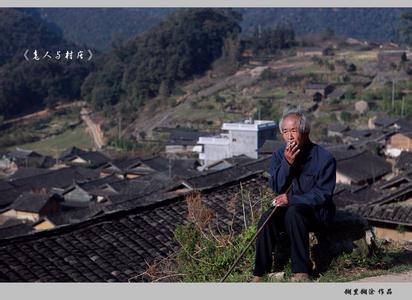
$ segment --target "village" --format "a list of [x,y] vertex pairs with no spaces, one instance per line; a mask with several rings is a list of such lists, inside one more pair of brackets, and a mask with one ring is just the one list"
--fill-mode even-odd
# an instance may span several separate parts
[[[271,195],[267,185],[269,165],[272,153],[282,146],[277,120],[249,118],[234,122],[223,122],[218,132],[187,130],[164,126],[154,127],[153,132],[168,133],[163,154],[146,157],[127,156],[114,158],[100,150],[87,150],[72,146],[53,157],[22,148],[0,153],[0,171],[3,179],[0,184],[0,278],[9,281],[93,281],[124,282],[145,271],[150,263],[161,257],[166,257],[179,248],[174,237],[176,226],[189,223],[187,197],[199,196],[210,211],[213,228],[222,233],[239,233],[250,224],[250,219],[255,220],[262,207],[262,199]],[[382,113],[368,114],[367,122],[361,125],[351,120],[357,117],[366,118],[367,113],[377,104],[372,100],[360,100],[350,103],[352,114],[349,119],[340,118],[328,123],[326,133],[316,135],[314,141],[329,150],[337,161],[336,187],[333,199],[339,211],[358,216],[367,222],[377,239],[409,243],[412,241],[412,121],[404,116],[404,102],[400,115]],[[322,107],[339,110],[339,103],[350,95],[349,86],[363,89],[379,80],[378,76],[352,74],[350,83],[308,82],[300,92],[290,91],[281,99],[286,103],[292,103],[312,114],[319,115]],[[407,50],[400,49],[395,45],[387,45],[377,52],[375,67],[392,70],[408,62]],[[321,57],[329,57],[333,48],[312,48],[299,48],[294,59],[310,58],[316,62]],[[265,68],[274,72],[289,72],[289,66],[279,68],[275,65],[263,68],[246,52],[244,56],[252,67],[251,76],[264,76]],[[410,80],[410,75],[396,76],[397,82]],[[361,46],[362,42],[353,39],[346,42]],[[232,102],[227,109],[236,111],[236,103]],[[357,66],[345,65],[348,72]]]

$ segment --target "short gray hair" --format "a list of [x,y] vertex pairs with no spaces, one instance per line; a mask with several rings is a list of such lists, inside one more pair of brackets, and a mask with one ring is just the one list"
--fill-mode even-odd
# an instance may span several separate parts
[[291,108],[284,110],[282,117],[279,123],[279,129],[282,134],[282,126],[283,120],[289,116],[294,115],[298,116],[299,118],[299,132],[303,134],[309,134],[310,132],[310,124],[308,120],[301,109],[297,108]]

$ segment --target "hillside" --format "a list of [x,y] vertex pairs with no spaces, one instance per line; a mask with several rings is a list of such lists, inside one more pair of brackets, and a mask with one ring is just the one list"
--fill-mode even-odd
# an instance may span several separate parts
[[[48,24],[25,13],[14,9],[0,9],[0,119],[6,119],[43,109],[45,106],[52,107],[59,102],[77,100],[80,96],[80,86],[92,66],[90,62],[76,60],[76,50],[80,50],[78,46],[65,40],[56,30],[50,28]],[[64,58],[66,51],[73,51],[75,59],[69,60]],[[54,59],[57,55],[57,51],[61,52],[60,60]],[[22,56],[26,51],[28,61]]]

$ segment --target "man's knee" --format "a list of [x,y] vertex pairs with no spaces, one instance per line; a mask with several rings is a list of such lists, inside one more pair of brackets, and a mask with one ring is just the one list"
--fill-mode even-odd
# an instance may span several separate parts
[[303,204],[301,205],[293,205],[289,206],[286,212],[285,218],[287,222],[296,220],[300,220],[305,217],[308,213],[308,209],[309,210],[312,208],[310,206]]

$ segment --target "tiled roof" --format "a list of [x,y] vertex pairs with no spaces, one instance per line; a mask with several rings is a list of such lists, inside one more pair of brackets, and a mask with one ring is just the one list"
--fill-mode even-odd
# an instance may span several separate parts
[[[0,226],[0,239],[6,238],[12,236],[16,236],[23,235],[27,234],[33,230],[32,226],[33,222],[25,220],[15,219],[10,219]],[[0,276],[0,282],[1,280],[1,274]]]
[[383,116],[383,117],[376,118],[374,121],[374,123],[376,126],[380,126],[385,127],[395,124],[399,119],[400,118],[391,117],[387,116]]
[[279,148],[285,143],[279,140],[266,140],[262,146],[258,149],[258,152],[261,154],[271,154]]
[[403,170],[407,170],[412,168],[412,152],[402,151],[400,155],[397,157],[396,162],[396,168]]
[[8,156],[11,158],[23,158],[36,157],[40,157],[43,156],[33,150],[17,149],[8,153]]
[[50,172],[50,170],[41,168],[24,168],[24,167],[16,170],[16,172],[12,174],[9,178],[10,180],[14,180],[24,178],[35,176],[42,174],[45,174]]
[[[147,206],[141,206],[129,211],[122,211],[89,220],[79,224],[59,228],[5,241],[0,241],[0,279],[4,281],[78,281],[82,282],[119,281],[124,281],[145,271],[148,265],[156,259],[167,256],[179,248],[173,238],[176,225],[187,223],[187,208],[186,201],[180,196],[175,196],[167,200]],[[240,187],[238,182],[228,186],[218,188],[203,195],[203,202],[212,212],[214,219],[210,222],[226,233],[231,230],[238,232],[244,224],[243,211],[243,205],[248,220],[250,216],[250,207],[256,204],[260,197],[265,180],[258,176],[243,183],[243,187],[251,192],[251,203],[247,202],[241,203],[240,196]]]
[[68,186],[72,184],[74,180],[79,181],[84,181],[89,180],[93,178],[97,178],[99,174],[95,171],[77,167],[70,167],[56,170],[52,170],[47,173],[31,177],[22,178],[11,181],[15,186],[20,187],[26,187],[28,190],[33,189],[39,189],[44,188],[48,189],[53,188],[63,188]]
[[37,213],[41,211],[41,210],[46,204],[49,200],[50,199],[50,195],[45,194],[41,194],[23,193],[15,200],[11,206],[11,208],[16,210],[30,212],[35,212]]
[[76,157],[79,157],[84,160],[92,167],[98,167],[103,165],[109,161],[110,159],[104,155],[104,154],[97,151],[93,152],[84,152],[67,156],[62,160],[68,162]]
[[82,154],[87,152],[74,146],[72,147],[70,147],[64,151],[60,154],[59,159],[62,160],[70,156]]
[[352,156],[343,159],[337,160],[337,172],[341,173],[346,176],[350,178],[354,183],[361,183],[362,181],[366,181],[376,179],[392,171],[392,165],[384,159],[365,150],[354,156]]
[[364,217],[370,221],[400,225],[412,226],[412,205],[406,205],[392,204],[390,205],[379,205],[361,206],[355,205],[357,206],[348,207],[347,210],[348,211],[358,214]]

